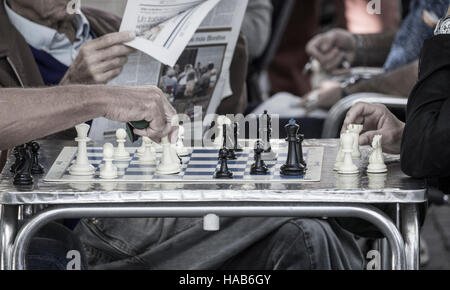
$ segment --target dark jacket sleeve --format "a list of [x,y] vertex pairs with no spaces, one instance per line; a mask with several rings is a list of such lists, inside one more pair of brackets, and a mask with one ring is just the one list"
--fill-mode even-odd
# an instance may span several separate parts
[[420,61],[419,80],[409,98],[407,110],[407,120],[402,143],[401,154],[401,162],[403,171],[408,175],[417,178],[431,178],[448,179],[450,175],[450,35],[439,35],[425,41],[423,47]]

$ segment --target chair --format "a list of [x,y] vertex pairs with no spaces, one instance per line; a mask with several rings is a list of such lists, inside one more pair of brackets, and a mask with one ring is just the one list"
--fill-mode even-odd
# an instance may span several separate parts
[[386,105],[390,109],[399,109],[406,110],[407,102],[407,98],[386,95],[373,93],[358,93],[345,98],[340,101],[330,109],[329,114],[325,122],[324,127],[322,133],[322,138],[338,138],[341,130],[342,125],[346,115],[349,110],[354,104],[359,102],[374,103],[382,104]]
[[262,55],[250,64],[247,77],[247,85],[249,104],[248,112],[252,111],[254,108],[262,102],[262,91],[259,84],[259,80],[262,72],[265,71],[270,64],[277,51],[290,17],[293,8],[295,4],[295,0],[272,0],[273,9],[272,24],[272,28],[269,45],[266,48]]

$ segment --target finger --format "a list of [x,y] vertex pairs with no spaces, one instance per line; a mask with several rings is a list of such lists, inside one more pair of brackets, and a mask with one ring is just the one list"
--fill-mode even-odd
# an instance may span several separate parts
[[383,134],[379,131],[369,131],[360,135],[359,142],[360,145],[363,146],[367,145],[371,145],[372,141],[374,137],[374,136],[378,135],[382,135]]
[[102,73],[119,68],[121,68],[127,63],[128,59],[128,57],[124,56],[120,57],[116,57],[116,58],[105,61],[97,65],[93,71],[95,72],[93,73]]
[[338,68],[342,63],[344,59],[345,55],[345,53],[336,48],[332,50],[332,51],[327,57],[328,59],[324,62],[323,67],[326,71],[332,71]]
[[106,84],[110,81],[118,76],[122,71],[122,67],[120,67],[106,72],[94,75],[94,83],[99,84]]
[[92,40],[89,44],[91,49],[99,50],[107,48],[118,44],[122,44],[134,40],[136,37],[135,32],[125,31],[124,32],[120,32],[112,33],[108,34],[96,39]]
[[366,105],[368,105],[367,103],[363,103],[361,102],[356,104],[348,111],[345,119],[343,125],[341,132],[345,132],[350,124],[362,124],[364,120],[366,109]]
[[97,61],[107,60],[110,59],[122,56],[127,56],[135,52],[135,49],[127,46],[125,45],[119,44],[108,48],[96,51],[94,56],[94,60]]

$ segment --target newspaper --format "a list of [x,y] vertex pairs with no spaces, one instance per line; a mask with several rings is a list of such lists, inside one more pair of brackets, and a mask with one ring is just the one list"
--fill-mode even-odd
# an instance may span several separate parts
[[[136,0],[128,2],[120,30],[137,31],[138,39],[128,44],[139,50],[131,55],[121,74],[109,83],[110,85],[133,86],[155,85],[161,88],[173,105],[179,114],[186,114],[192,120],[202,121],[207,114],[213,114],[220,104],[222,100],[232,94],[229,79],[229,70],[247,5],[249,0]],[[90,135],[93,140],[103,140],[106,135],[112,135],[115,130],[124,125],[119,123],[100,118],[95,120]],[[178,35],[173,39],[172,34]]]

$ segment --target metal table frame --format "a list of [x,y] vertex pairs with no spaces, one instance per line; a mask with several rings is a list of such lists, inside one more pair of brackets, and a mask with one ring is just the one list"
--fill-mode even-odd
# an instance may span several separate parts
[[[325,185],[310,185],[290,184],[281,189],[271,184],[252,184],[250,190],[244,185],[206,185],[184,184],[182,189],[171,190],[141,189],[135,200],[127,200],[108,192],[95,192],[93,200],[79,200],[75,195],[85,193],[64,189],[58,190],[57,186],[52,186],[38,183],[42,188],[26,191],[5,192],[4,188],[11,188],[8,174],[4,172],[0,181],[0,269],[25,269],[24,257],[31,237],[43,226],[51,221],[69,218],[121,218],[180,217],[204,217],[209,214],[214,214],[220,217],[296,217],[301,218],[350,217],[363,219],[375,225],[386,238],[386,243],[381,243],[382,269],[411,270],[419,268],[419,206],[426,202],[426,190],[423,182],[409,181],[403,176],[395,176],[386,182],[393,188],[372,191],[362,188],[353,191],[339,190],[328,190],[332,173],[326,173],[327,167],[323,171],[328,176],[323,176]],[[148,192],[163,195],[167,193],[189,194],[198,193],[205,198],[199,199],[171,200],[144,198],[139,194]],[[396,204],[397,216],[393,219],[374,206],[380,203]],[[329,148],[326,154],[335,154],[337,140],[321,143]],[[334,155],[326,160],[328,169],[334,162]],[[211,199],[205,195],[209,192],[220,195]],[[261,192],[262,198],[256,201],[255,196],[256,192]],[[396,165],[388,165],[393,166],[395,174],[400,174]],[[35,211],[35,207],[48,206],[43,210]],[[44,200],[50,196],[55,196],[54,200]],[[410,184],[401,189],[395,188],[405,184]],[[289,196],[298,192],[299,196]],[[138,192],[130,189],[130,193]],[[50,165],[53,160],[47,160]],[[230,192],[230,196],[224,195]]]

